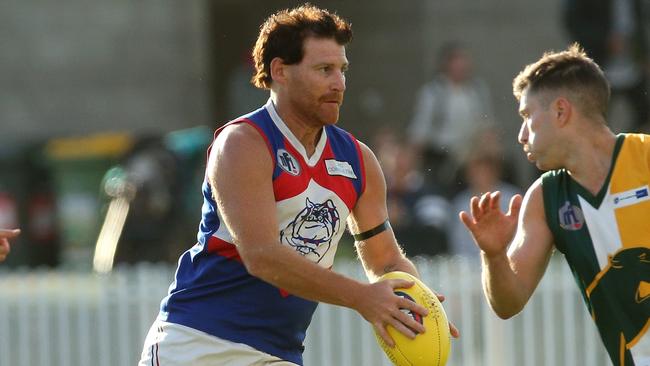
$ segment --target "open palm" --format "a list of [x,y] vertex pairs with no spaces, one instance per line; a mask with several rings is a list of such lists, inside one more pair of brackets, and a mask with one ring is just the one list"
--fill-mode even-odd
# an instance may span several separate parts
[[461,220],[471,233],[480,249],[488,255],[497,254],[505,251],[508,245],[513,239],[517,226],[517,222],[522,200],[521,195],[516,195],[511,199],[508,213],[503,213],[500,209],[499,198],[500,200],[500,192],[488,192],[479,197],[473,196],[470,203],[470,210],[471,214],[463,211],[459,215]]

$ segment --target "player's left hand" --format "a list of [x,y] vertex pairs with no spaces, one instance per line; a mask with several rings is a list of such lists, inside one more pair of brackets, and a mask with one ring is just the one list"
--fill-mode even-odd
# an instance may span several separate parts
[[472,197],[470,204],[470,213],[463,211],[459,213],[459,218],[469,230],[480,250],[490,257],[501,255],[505,255],[509,244],[512,240],[516,231],[519,213],[522,203],[522,197],[518,194],[513,196],[510,201],[509,210],[507,213],[501,211],[499,202],[501,193],[497,191],[495,192],[486,192],[480,198],[476,196]]

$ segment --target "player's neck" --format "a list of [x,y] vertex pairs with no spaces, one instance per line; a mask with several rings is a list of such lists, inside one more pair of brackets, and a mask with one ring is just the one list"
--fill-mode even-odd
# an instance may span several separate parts
[[282,98],[274,98],[272,93],[272,98],[276,111],[282,120],[292,133],[303,146],[309,158],[315,151],[317,143],[320,139],[323,128],[323,126],[306,123],[306,119],[297,111],[289,106],[287,103],[283,103]]
[[599,193],[606,180],[612,165],[612,158],[616,142],[616,136],[604,124],[603,126],[583,135],[572,144],[568,154],[568,160],[565,166],[572,178],[590,192],[595,195]]

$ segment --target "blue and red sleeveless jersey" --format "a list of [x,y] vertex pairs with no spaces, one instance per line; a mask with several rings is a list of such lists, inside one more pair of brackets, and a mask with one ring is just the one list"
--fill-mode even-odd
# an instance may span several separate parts
[[[317,303],[290,294],[249,274],[245,268],[214,200],[209,182],[205,179],[203,183],[204,200],[198,242],[180,257],[174,281],[161,304],[160,319],[187,326],[230,341],[247,344],[266,353],[302,365],[303,340]],[[324,268],[332,266],[338,242],[346,227],[346,220],[366,186],[363,161],[358,141],[347,132],[335,126],[326,126],[312,156],[308,158],[304,148],[282,120],[270,100],[264,107],[229,123],[246,123],[254,127],[264,138],[274,163],[272,181],[278,216],[278,240]],[[216,137],[225,126],[215,132]]]

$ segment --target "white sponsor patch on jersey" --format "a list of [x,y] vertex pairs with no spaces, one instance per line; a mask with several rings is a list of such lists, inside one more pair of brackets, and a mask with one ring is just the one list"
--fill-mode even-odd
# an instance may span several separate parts
[[627,191],[614,194],[610,197],[615,208],[625,207],[649,200],[650,198],[648,185],[636,188]]
[[328,174],[331,175],[335,175],[342,176],[350,178],[355,179],[357,178],[352,167],[348,162],[344,161],[339,161],[332,159],[326,159],[325,162]]

